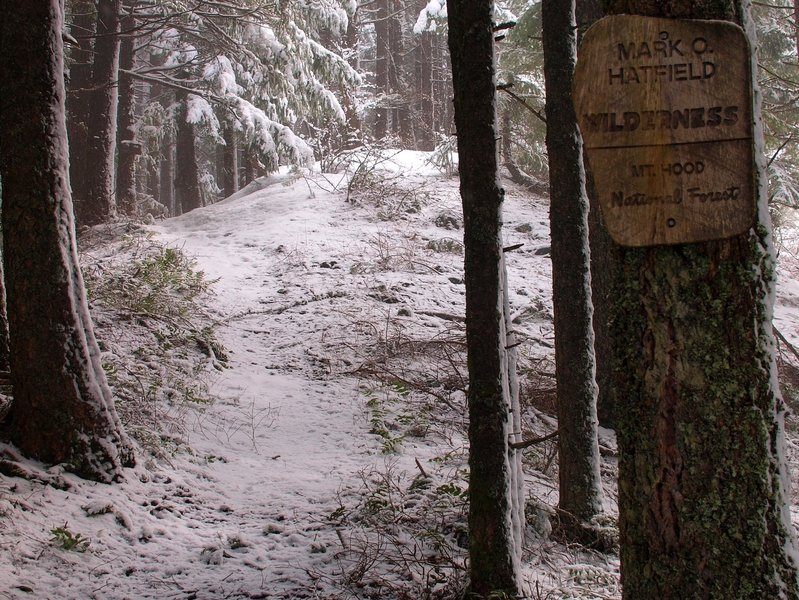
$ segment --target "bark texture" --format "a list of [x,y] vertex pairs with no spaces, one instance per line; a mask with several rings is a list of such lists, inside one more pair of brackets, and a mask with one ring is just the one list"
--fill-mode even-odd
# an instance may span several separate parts
[[136,20],[134,14],[135,4],[134,0],[124,0],[125,13],[121,21],[118,88],[117,151],[116,203],[121,213],[132,217],[136,211],[136,192],[135,169],[136,158],[140,153],[140,148],[135,142],[134,88],[132,75],[128,73],[134,66],[135,50],[134,45]]
[[513,597],[519,592],[519,562],[521,515],[514,511],[518,489],[517,451],[508,448],[513,435],[512,382],[507,372],[513,358],[508,356],[503,294],[504,267],[501,237],[501,209],[504,194],[499,182],[495,101],[494,41],[491,0],[450,0],[448,4],[449,38],[455,94],[454,102],[460,164],[460,187],[464,216],[467,348],[469,377],[468,403],[469,407],[470,475],[469,497],[470,563],[470,591],[479,599],[501,591]]
[[[586,170],[586,190],[588,194],[590,207],[588,218],[591,259],[591,298],[594,310],[593,320],[595,369],[595,376],[598,389],[597,402],[597,415],[600,426],[615,428],[615,405],[612,370],[612,350],[610,326],[614,282],[618,271],[619,260],[616,247],[611,239],[603,222],[598,199],[594,189],[593,178],[586,160],[583,160]],[[601,0],[575,0],[575,12],[579,37],[604,14]]]
[[74,199],[86,198],[86,176],[88,165],[86,159],[88,144],[88,124],[90,111],[91,79],[93,53],[92,49],[97,18],[96,17],[95,3],[91,0],[72,0],[70,8],[74,15],[70,29],[72,36],[79,42],[79,47],[71,47],[70,52],[68,93],[67,97],[69,149],[71,158],[70,165],[70,179]]
[[[764,182],[765,160],[758,156],[759,222],[746,235],[705,243],[623,250],[612,325],[617,395],[617,425],[620,460],[619,500],[623,597],[630,600],[681,600],[687,598],[753,600],[799,597],[792,528],[788,516],[782,426],[783,404],[777,389],[770,318],[773,282],[773,253]],[[656,16],[730,19],[746,26],[747,13],[737,0],[686,0],[669,4],[631,0],[610,2],[610,11]]]
[[572,105],[571,88],[575,65],[576,30],[573,0],[542,0],[544,71],[546,84],[547,150],[549,158],[551,250],[552,263],[558,424],[559,474],[559,509],[582,522],[588,522],[602,511],[602,499],[597,432],[595,367],[593,342],[588,214],[589,208],[583,163],[583,146]]
[[27,454],[48,463],[62,463],[79,475],[107,482],[122,476],[122,466],[132,464],[133,453],[118,419],[100,361],[78,263],[69,183],[63,83],[62,16],[59,0],[32,2],[0,0],[0,52],[15,69],[0,68],[0,88],[4,89],[0,107],[0,174],[3,184],[2,228],[5,233],[3,255],[8,296],[8,314],[11,339],[11,365],[14,400],[9,417],[8,433],[11,441]]
[[[87,153],[85,159],[90,168],[85,172],[86,181],[85,198],[76,198],[77,221],[79,225],[94,225],[109,221],[115,214],[114,163],[116,144],[117,100],[117,82],[119,58],[119,28],[120,0],[99,0],[92,72],[92,88],[89,101],[90,115],[87,125]],[[74,157],[79,161],[83,157]]]
[[181,107],[177,115],[175,149],[175,165],[174,200],[177,214],[183,214],[202,206],[202,200],[198,162],[195,145],[195,137],[194,126],[187,121],[188,105],[188,92],[178,91],[175,96]]

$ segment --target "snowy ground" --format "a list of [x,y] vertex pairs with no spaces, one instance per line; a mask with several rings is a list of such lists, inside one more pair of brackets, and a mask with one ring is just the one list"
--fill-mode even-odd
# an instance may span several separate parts
[[[463,292],[458,182],[422,162],[419,154],[405,153],[366,169],[347,203],[347,184],[338,177],[283,175],[261,180],[224,202],[148,227],[155,240],[195,258],[206,277],[217,281],[202,299],[206,321],[213,324],[228,357],[227,363],[212,352],[197,377],[214,401],[178,403],[164,380],[149,396],[151,415],[164,415],[156,455],[144,453],[121,485],[91,484],[55,470],[61,488],[0,475],[0,598],[73,599],[371,598],[404,599],[445,598],[463,582],[465,459],[463,407]],[[506,204],[506,244],[525,244],[508,256],[512,306],[522,338],[523,393],[529,431],[551,432],[551,296],[546,202],[510,187]],[[526,456],[529,498],[526,576],[530,598],[619,598],[617,557],[563,546],[545,537],[547,508],[558,503],[552,444],[531,448]],[[152,371],[178,355],[149,356],[125,324],[102,313],[98,325],[107,353],[134,357]],[[776,325],[791,342],[799,338],[799,288],[787,287]],[[615,515],[615,446],[611,432],[601,432],[607,512]],[[98,264],[125,246],[113,234],[87,254]],[[785,263],[793,269],[797,262],[788,252]]]

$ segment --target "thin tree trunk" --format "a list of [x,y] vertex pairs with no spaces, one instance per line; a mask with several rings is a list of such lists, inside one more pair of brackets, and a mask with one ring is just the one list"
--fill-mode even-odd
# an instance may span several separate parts
[[[375,32],[376,40],[375,85],[378,95],[388,93],[389,47],[389,32],[387,0],[376,0]],[[385,100],[380,100],[375,113],[374,138],[378,140],[385,138],[388,132],[388,109],[382,105]]]
[[432,72],[432,32],[421,32],[419,43],[416,53],[417,59],[417,87],[419,98],[418,112],[419,116],[419,130],[415,133],[419,150],[432,151],[435,147]]
[[[5,279],[4,270],[2,264],[2,227],[0,227],[0,371],[7,372],[10,370],[10,345],[7,312],[7,305]],[[2,181],[0,181],[0,200],[2,197]],[[1,413],[0,415],[0,421],[4,420]]]
[[544,68],[546,86],[547,148],[549,159],[551,240],[557,395],[559,468],[559,510],[578,523],[588,523],[602,511],[602,494],[597,433],[596,398],[590,278],[590,256],[587,218],[589,209],[583,164],[582,143],[572,105],[571,90],[575,62],[576,31],[573,0],[542,0]]
[[159,172],[159,177],[160,193],[159,191],[160,202],[167,207],[169,215],[174,216],[181,215],[180,206],[176,203],[175,198],[175,136],[168,130],[164,133],[161,145],[161,156]]
[[194,126],[187,121],[188,99],[188,92],[178,91],[175,96],[181,107],[177,117],[175,151],[176,170],[175,179],[175,204],[180,215],[202,206],[202,200],[199,176],[199,171],[196,153]]
[[70,55],[69,77],[67,103],[68,114],[67,118],[70,159],[70,182],[76,202],[86,197],[86,175],[88,164],[86,157],[88,153],[88,127],[92,79],[93,42],[97,19],[94,2],[90,0],[73,0],[72,9],[75,14],[71,28],[71,33],[78,41],[80,46],[71,48]]
[[116,198],[118,207],[123,214],[130,216],[136,214],[136,193],[135,170],[136,157],[140,154],[140,148],[135,142],[135,115],[133,77],[125,71],[132,70],[134,63],[134,46],[135,38],[133,33],[136,23],[134,12],[135,4],[134,0],[125,0],[125,15],[121,23],[122,34],[120,45],[119,97],[117,126],[118,134],[117,153],[118,157],[116,185]]
[[[590,208],[588,219],[591,260],[591,298],[594,310],[593,326],[596,375],[596,381],[598,389],[597,402],[597,413],[599,424],[612,429],[615,425],[615,407],[612,366],[612,347],[610,331],[610,322],[613,298],[613,284],[619,269],[619,260],[616,247],[604,226],[597,196],[594,187],[592,174],[588,168],[586,175],[586,189],[588,193]],[[579,37],[594,23],[604,15],[600,0],[576,0],[576,17]]]
[[454,101],[457,130],[464,222],[467,342],[469,380],[468,400],[470,453],[469,518],[470,591],[478,598],[488,598],[490,594],[504,593],[512,597],[519,593],[521,527],[524,515],[518,512],[518,456],[508,445],[515,433],[509,368],[512,358],[508,356],[504,293],[504,267],[501,234],[501,210],[504,193],[499,182],[495,94],[494,41],[491,0],[449,0],[448,5],[450,46],[455,94]]
[[[789,516],[786,466],[783,457],[783,403],[777,387],[773,337],[770,320],[773,289],[774,258],[767,203],[765,164],[761,139],[755,142],[759,221],[747,233],[731,238],[700,243],[621,249],[622,270],[616,287],[613,331],[616,386],[620,481],[619,501],[623,595],[628,600],[682,600],[688,598],[755,600],[799,597],[793,531]],[[645,0],[614,0],[609,3],[609,13],[637,13],[651,16],[731,20],[745,26],[754,48],[754,28],[741,0],[652,4]],[[755,110],[756,138],[762,136],[759,114]],[[717,49],[713,60],[724,61],[723,49]]]
[[222,151],[222,185],[224,197],[228,197],[235,193],[239,190],[238,165],[238,142],[235,130],[230,123],[226,123],[223,130],[223,137],[226,145],[220,147]]
[[90,118],[88,124],[88,148],[86,160],[90,166],[86,174],[86,198],[78,198],[75,206],[79,225],[94,225],[108,221],[113,217],[115,210],[114,165],[116,142],[117,100],[117,82],[119,58],[119,26],[120,0],[99,0],[92,77],[92,89],[90,103]]
[[68,173],[68,161],[64,103],[62,29],[63,18],[59,0],[28,2],[0,0],[0,46],[4,51],[4,59],[17,66],[13,69],[0,69],[0,87],[6,95],[19,101],[0,103],[0,174],[3,184],[2,228],[4,232],[3,255],[8,296],[8,313],[11,336],[11,367],[14,399],[9,416],[8,431],[11,441],[27,454],[48,463],[59,464],[82,476],[108,482],[122,477],[122,467],[133,463],[132,449],[120,425],[101,363],[99,349],[95,340],[77,256]]

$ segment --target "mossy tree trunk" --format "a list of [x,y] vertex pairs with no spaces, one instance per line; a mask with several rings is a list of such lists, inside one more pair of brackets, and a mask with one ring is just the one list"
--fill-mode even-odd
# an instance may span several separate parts
[[[619,500],[623,597],[630,600],[683,600],[689,598],[752,600],[799,598],[799,587],[792,549],[794,543],[787,505],[786,467],[782,459],[782,426],[783,404],[777,389],[771,321],[774,258],[766,203],[764,158],[758,155],[759,221],[748,233],[729,239],[693,244],[622,250],[612,327],[617,397],[617,427],[620,458]],[[611,0],[608,12],[665,17],[734,20],[751,32],[746,11],[740,0],[689,0],[673,3],[655,3],[644,0]]]
[[469,522],[470,592],[474,598],[487,598],[498,591],[512,597],[519,593],[519,571],[523,514],[519,501],[520,467],[518,453],[508,444],[515,439],[513,404],[513,378],[508,369],[515,363],[508,352],[509,343],[506,326],[506,304],[503,296],[505,281],[503,251],[501,236],[503,191],[499,180],[498,135],[495,106],[496,83],[494,58],[493,5],[492,0],[450,0],[448,4],[449,38],[453,77],[455,118],[459,153],[460,187],[464,216],[467,351],[469,378],[468,400],[470,453]]
[[574,0],[542,0],[542,19],[547,128],[546,142],[549,160],[550,194],[550,217],[557,395],[559,470],[559,509],[569,524],[588,523],[603,510],[597,432],[595,367],[593,342],[588,214],[589,209],[583,162],[583,146],[572,105],[571,88],[576,58],[576,33]]
[[106,482],[122,477],[122,466],[133,464],[132,450],[120,424],[102,366],[89,312],[78,262],[69,182],[64,102],[62,34],[63,18],[60,0],[25,2],[0,0],[0,49],[5,60],[17,67],[0,70],[0,86],[4,98],[0,105],[0,175],[2,182],[3,263],[8,296],[7,304],[10,333],[13,398],[7,431],[10,441],[30,456],[48,463],[61,464],[82,476]]

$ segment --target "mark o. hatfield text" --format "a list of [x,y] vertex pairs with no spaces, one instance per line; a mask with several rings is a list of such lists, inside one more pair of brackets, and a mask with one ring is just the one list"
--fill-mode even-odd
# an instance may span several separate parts
[[[636,61],[636,64],[608,68],[608,85],[622,85],[648,83],[659,80],[670,82],[706,80],[713,78],[717,72],[716,64],[708,59],[714,52],[704,37],[696,37],[689,41],[669,39],[670,35],[668,31],[661,31],[657,40],[629,41],[615,44],[615,58],[620,62]],[[681,62],[646,64],[640,63],[654,60],[681,60]]]

